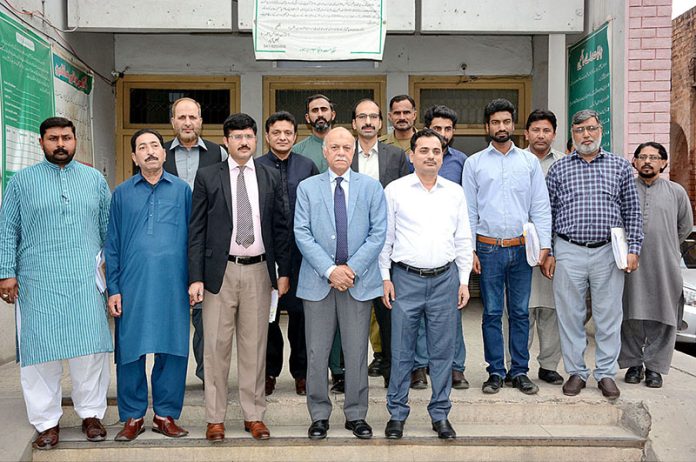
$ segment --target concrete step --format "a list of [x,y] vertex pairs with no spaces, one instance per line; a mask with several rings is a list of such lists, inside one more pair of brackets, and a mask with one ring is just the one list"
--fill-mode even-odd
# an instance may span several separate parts
[[[628,417],[637,421],[635,428],[639,429],[645,426],[641,421],[647,419],[649,427],[649,416],[640,402],[621,400],[611,403],[600,396],[596,397],[575,398],[522,395],[518,390],[505,389],[493,398],[482,394],[479,390],[459,391],[451,395],[452,407],[449,417],[450,421],[465,424],[493,424],[513,422],[520,425],[543,423],[553,425],[619,425]],[[305,398],[294,394],[277,392],[267,398],[267,407],[265,422],[269,425],[304,425],[310,422]],[[206,424],[204,401],[201,392],[188,391],[180,420],[182,424],[192,426]],[[430,422],[427,407],[430,397],[430,390],[414,390],[410,397],[411,412],[409,422]],[[385,422],[390,419],[386,406],[386,399],[383,395],[371,397],[368,410],[368,422]],[[342,409],[343,395],[331,395],[334,406],[330,422],[335,425],[342,424],[344,420]],[[242,420],[242,413],[235,393],[231,393],[228,402],[227,421]],[[72,409],[70,399],[65,399],[64,404],[64,415],[61,421],[65,426],[77,426],[81,421]],[[118,422],[118,413],[115,400],[111,399],[103,422],[111,424]],[[147,415],[151,418],[152,407]]]
[[277,425],[271,427],[272,439],[263,442],[255,441],[244,431],[240,421],[227,422],[227,439],[219,444],[205,441],[205,426],[191,426],[189,436],[179,439],[170,439],[148,430],[132,442],[124,443],[112,441],[121,426],[108,426],[108,440],[100,443],[90,443],[85,441],[79,427],[61,428],[61,443],[52,451],[33,451],[33,461],[84,461],[89,460],[134,461],[140,460],[213,461],[335,461],[354,460],[365,461],[425,461],[573,460],[614,461],[641,461],[646,439],[616,425],[566,425],[544,424],[509,425],[499,424],[453,424],[458,432],[457,440],[438,440],[428,424],[408,421],[402,441],[387,440],[383,436],[383,423],[376,423],[372,440],[358,440],[340,425],[332,425],[327,439],[313,442],[306,437],[307,425]]

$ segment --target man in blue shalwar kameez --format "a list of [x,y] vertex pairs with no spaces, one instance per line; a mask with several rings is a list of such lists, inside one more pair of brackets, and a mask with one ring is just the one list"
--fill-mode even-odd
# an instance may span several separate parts
[[184,436],[189,433],[174,422],[180,415],[183,404],[188,357],[189,319],[187,256],[188,223],[191,203],[191,191],[186,182],[162,170],[166,155],[161,135],[154,130],[142,129],[131,137],[132,157],[140,172],[117,187],[113,195],[105,250],[109,311],[116,319],[117,398],[120,420],[126,423],[116,437],[116,441],[131,441],[144,431],[144,418],[148,405],[148,392],[145,364],[146,354],[155,353],[151,380],[154,413],[153,430],[171,438]]

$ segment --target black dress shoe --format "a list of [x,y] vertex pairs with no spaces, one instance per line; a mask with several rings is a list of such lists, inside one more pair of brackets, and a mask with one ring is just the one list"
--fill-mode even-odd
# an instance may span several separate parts
[[663,380],[661,374],[657,372],[646,369],[645,372],[645,385],[650,388],[661,388],[663,384]]
[[319,420],[312,422],[308,430],[308,437],[311,439],[322,439],[326,438],[329,427],[329,420]]
[[426,373],[426,368],[419,368],[412,371],[410,388],[415,389],[423,389],[427,388],[427,382],[428,384]]
[[493,374],[488,376],[490,377],[483,383],[482,388],[483,393],[489,394],[493,394],[498,393],[503,386],[503,378],[498,375]]
[[511,385],[512,383],[512,377],[509,372],[506,374],[504,378],[504,383],[508,385]]
[[347,430],[351,430],[354,435],[358,438],[363,439],[367,439],[372,438],[373,435],[371,426],[364,420],[360,419],[359,420],[347,421],[345,423],[345,427]]
[[523,374],[515,377],[512,380],[512,387],[518,389],[525,394],[530,395],[538,393],[538,386],[531,381],[528,376]]
[[375,353],[373,361],[369,364],[368,369],[368,376],[373,377],[378,377],[382,375],[382,370],[384,362],[383,361],[383,357],[382,353]]
[[342,374],[337,374],[332,377],[332,384],[331,391],[334,393],[341,394],[345,393],[345,376]]
[[432,429],[437,432],[438,438],[443,439],[452,439],[456,438],[456,433],[455,431],[447,419],[435,422],[432,422]]
[[543,368],[539,368],[538,377],[541,380],[547,383],[555,385],[562,385],[564,380],[563,377],[554,370],[548,370]]
[[625,375],[624,379],[626,383],[633,384],[638,384],[643,379],[644,375],[643,365],[635,366],[629,367]]
[[389,420],[386,426],[385,431],[385,435],[387,439],[401,439],[403,436],[403,430],[405,421],[393,420]]

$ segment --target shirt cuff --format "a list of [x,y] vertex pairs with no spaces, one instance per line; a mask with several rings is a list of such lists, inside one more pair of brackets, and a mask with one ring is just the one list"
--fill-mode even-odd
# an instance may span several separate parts
[[333,271],[337,268],[337,265],[331,265],[324,274],[324,276],[328,281],[330,278],[330,276]]
[[380,273],[383,281],[387,281],[390,280],[390,268],[381,268],[380,266]]

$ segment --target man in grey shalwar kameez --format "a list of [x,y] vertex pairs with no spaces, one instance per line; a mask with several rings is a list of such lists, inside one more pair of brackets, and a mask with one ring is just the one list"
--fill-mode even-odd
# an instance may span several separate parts
[[623,301],[622,346],[618,362],[621,368],[629,367],[625,377],[626,383],[639,383],[644,376],[647,387],[658,388],[662,386],[662,374],[667,374],[670,367],[678,325],[681,319],[683,305],[682,292],[683,282],[680,267],[680,243],[684,241],[692,230],[693,219],[690,201],[684,188],[677,183],[663,179],[658,175],[667,167],[667,152],[660,143],[649,142],[641,144],[635,151],[633,163],[639,174],[636,184],[643,215],[644,239],[640,270],[626,275]]

